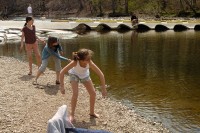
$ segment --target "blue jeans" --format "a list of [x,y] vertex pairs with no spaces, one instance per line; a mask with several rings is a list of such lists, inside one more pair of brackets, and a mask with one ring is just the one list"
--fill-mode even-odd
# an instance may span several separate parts
[[93,130],[81,128],[66,128],[66,133],[111,133],[103,130]]

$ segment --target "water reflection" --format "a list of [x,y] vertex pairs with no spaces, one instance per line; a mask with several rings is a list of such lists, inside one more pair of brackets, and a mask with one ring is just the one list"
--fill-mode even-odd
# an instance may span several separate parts
[[[143,33],[138,33],[134,31],[128,32],[121,34],[116,32],[112,32],[101,34],[97,32],[91,32],[84,35],[79,35],[75,38],[65,40],[61,40],[61,43],[65,52],[65,56],[70,57],[72,52],[84,47],[92,49],[95,53],[93,60],[102,70],[105,74],[107,81],[107,83],[112,86],[108,89],[109,94],[116,99],[124,101],[124,103],[132,108],[145,117],[161,122],[173,132],[200,132],[200,107],[199,102],[200,88],[199,90],[200,82],[200,45],[197,43],[200,42],[200,32],[190,30],[186,32],[173,32],[175,31],[159,32],[151,31]],[[17,44],[8,44],[4,46],[0,46],[0,55],[11,56],[25,60],[23,54],[18,53],[18,49],[20,44],[16,43]],[[99,84],[96,76],[92,74],[95,84]],[[50,67],[54,67],[54,65],[49,63]]]

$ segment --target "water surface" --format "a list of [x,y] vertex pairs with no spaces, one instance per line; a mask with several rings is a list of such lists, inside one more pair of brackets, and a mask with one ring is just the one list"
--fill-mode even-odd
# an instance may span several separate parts
[[[62,45],[66,56],[71,58],[71,53],[78,50],[80,48],[89,48],[93,50],[95,54],[93,60],[105,74],[107,84],[111,86],[108,90],[109,96],[121,101],[129,107],[134,109],[138,113],[146,118],[154,121],[161,122],[172,132],[200,132],[200,87],[200,32],[196,32],[192,30],[184,32],[173,32],[175,31],[159,32],[151,31],[143,33],[139,33],[132,31],[126,33],[110,32],[103,34],[96,32],[91,32],[73,39],[61,40]],[[26,60],[25,53],[20,54],[18,50],[21,43],[17,42],[0,46],[0,55],[9,56],[13,56],[21,60]],[[95,85],[99,84],[98,78],[93,73],[92,75]],[[50,68],[54,69],[53,62],[49,64]],[[40,45],[40,50],[42,49],[42,45]],[[63,67],[66,63],[62,63]]]

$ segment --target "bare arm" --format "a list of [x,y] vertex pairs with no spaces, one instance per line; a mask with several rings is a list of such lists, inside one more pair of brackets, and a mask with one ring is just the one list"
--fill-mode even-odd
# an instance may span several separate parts
[[64,85],[64,77],[65,73],[67,73],[72,67],[73,69],[74,65],[75,67],[77,62],[76,61],[72,61],[62,69],[60,73],[60,90],[62,94],[65,94]]
[[[39,42],[43,43],[44,46],[46,44],[45,40],[42,39],[42,41],[35,33],[36,39],[36,40],[41,41]],[[36,32],[36,26],[34,24],[33,26]]]
[[94,62],[91,60],[89,64],[91,69],[99,76],[101,84],[102,94],[103,97],[107,96],[107,92],[106,88],[105,79],[103,72],[97,67],[99,66],[96,66]]
[[22,31],[21,41],[20,52],[22,51],[24,43],[24,37],[25,39],[24,32]]
[[41,40],[37,35],[36,38],[36,39],[45,45],[46,43],[46,41],[45,40]]

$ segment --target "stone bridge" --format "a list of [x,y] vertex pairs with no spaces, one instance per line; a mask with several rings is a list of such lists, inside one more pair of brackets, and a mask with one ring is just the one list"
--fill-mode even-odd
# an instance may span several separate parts
[[[45,19],[46,20],[37,19],[33,22],[36,26],[37,34],[40,34],[39,35],[44,32],[48,32],[52,34],[56,33],[58,35],[66,38],[67,37],[76,37],[78,33],[79,34],[84,34],[85,32],[93,30],[101,32],[115,30],[119,32],[124,32],[131,30],[137,30],[138,32],[142,31],[141,32],[150,30],[154,30],[158,32],[163,31],[170,30],[179,31],[190,30],[200,31],[200,23],[182,22],[177,23],[161,22],[150,23],[146,22],[140,22],[135,26],[133,27],[130,22],[130,21],[125,22],[121,21],[115,22],[110,22],[112,21],[106,22],[94,21],[86,22],[80,21],[82,22],[74,21],[70,21],[62,20],[56,21]],[[8,20],[6,21],[0,21],[0,44],[5,44],[6,39],[7,40],[15,40],[13,41],[19,40],[20,42],[21,30],[24,25],[25,21],[23,20]],[[71,32],[69,33],[64,31],[73,31],[77,32],[73,34]],[[63,33],[60,33],[60,30],[64,30]]]
[[70,22],[66,22],[68,23],[68,27],[65,28],[68,30],[88,30],[95,30],[99,31],[104,30],[117,30],[121,31],[126,30],[135,30],[142,31],[155,30],[159,32],[160,31],[172,30],[177,31],[182,31],[191,29],[194,30],[200,30],[200,24],[198,23],[191,23],[187,22],[177,23],[171,23],[165,22],[153,23],[139,22],[137,25],[133,26],[132,26],[130,22],[114,22],[116,23],[111,22],[107,23],[99,22],[76,22],[72,21]]
[[[131,21],[103,21],[105,22],[99,21],[77,21],[61,20],[57,20],[43,19],[45,20],[40,19],[36,19],[34,22],[34,25],[35,23],[37,29],[45,29],[54,30],[56,29],[61,30],[80,31],[88,31],[92,30],[101,31],[107,30],[106,31],[112,30],[123,31],[131,30],[146,31],[150,30],[163,31],[169,30],[180,31],[188,30],[188,29],[200,31],[200,23],[196,22],[189,22],[185,21],[181,22],[160,22],[162,21],[154,22],[145,22],[140,21],[137,25],[133,27],[130,22]],[[9,21],[11,20],[7,21],[0,21],[0,27],[13,28],[17,28],[21,29],[23,26],[25,22],[25,20],[15,20]]]

